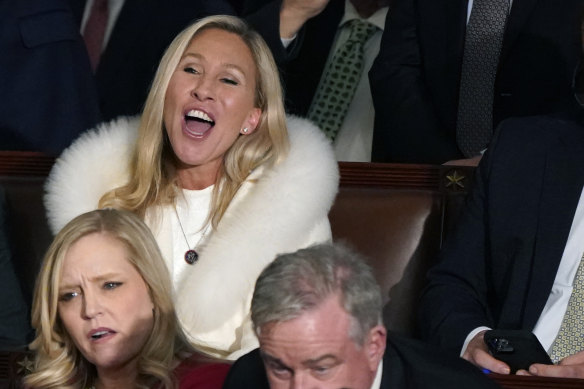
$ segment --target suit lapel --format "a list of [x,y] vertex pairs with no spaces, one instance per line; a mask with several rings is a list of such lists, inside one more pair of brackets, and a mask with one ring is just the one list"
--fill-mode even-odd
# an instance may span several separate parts
[[86,2],[85,0],[69,0],[69,3],[72,11],[78,24],[81,25],[82,20]]
[[566,137],[559,141],[556,147],[548,152],[539,212],[539,223],[536,234],[533,263],[530,278],[523,320],[523,325],[528,328],[533,328],[549,296],[572,223],[584,181],[584,169],[582,169],[582,162],[584,158],[584,147],[581,146],[581,142],[572,142]]
[[404,372],[405,368],[404,363],[399,353],[395,348],[392,342],[393,338],[392,334],[388,332],[387,338],[386,349],[383,358],[383,366],[381,383],[380,387],[381,389],[398,388],[408,388]]
[[156,17],[155,9],[158,3],[156,0],[126,0],[122,8],[112,31],[112,37],[111,42],[119,43],[125,45],[135,43],[136,39],[144,36],[144,29],[152,27],[151,19]]
[[[427,26],[431,26],[433,44],[437,44],[446,49],[440,52],[440,62],[451,64],[454,57],[457,63],[461,61],[464,46],[464,42],[466,23],[466,15],[468,4],[468,0],[420,0],[416,10],[420,13],[418,22]],[[391,14],[391,6],[389,11]]]
[[445,20],[449,20],[453,22],[447,24],[446,34],[447,34],[446,38],[449,43],[449,50],[452,54],[448,58],[457,58],[462,59],[462,55],[464,48],[465,35],[468,4],[468,0],[455,0],[445,2]]
[[524,25],[529,19],[539,0],[513,0],[510,14],[508,18],[499,64],[502,63],[512,48],[515,41],[522,30]]
[[119,56],[129,47],[133,47],[141,40],[147,39],[144,30],[152,28],[153,24],[151,20],[156,17],[157,13],[155,9],[158,3],[156,0],[126,0],[122,8],[112,31],[111,36],[105,49],[101,57],[100,63],[97,69],[97,75],[98,79],[105,77],[104,74],[110,75],[116,73],[116,61],[120,60]]

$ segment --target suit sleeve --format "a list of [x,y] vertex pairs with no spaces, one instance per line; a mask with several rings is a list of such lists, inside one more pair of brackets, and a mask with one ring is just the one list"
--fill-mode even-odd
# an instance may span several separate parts
[[283,66],[289,61],[297,57],[298,53],[304,34],[304,27],[299,31],[295,39],[288,48],[285,48],[280,37],[280,11],[282,0],[273,0],[269,1],[261,0],[247,0],[244,3],[241,13],[247,22],[263,37],[271,51],[278,66]]
[[457,226],[452,236],[447,239],[441,252],[438,264],[428,272],[428,283],[422,295],[418,320],[422,338],[458,355],[466,337],[474,329],[481,326],[493,327],[493,320],[488,308],[488,283],[486,274],[488,255],[489,220],[488,216],[489,190],[489,177],[493,158],[496,153],[495,141],[483,158],[475,174],[475,182]]
[[98,123],[100,117],[98,96],[87,54],[78,26],[69,5],[64,1],[35,0],[26,2],[16,1],[0,1],[0,23],[2,30],[0,47],[0,83],[0,144],[2,149],[42,151],[55,156],[60,154],[79,134]]
[[391,162],[442,163],[460,154],[454,142],[446,138],[444,129],[439,128],[439,120],[423,79],[423,65],[417,23],[417,14],[414,0],[395,0],[387,18],[379,53],[369,73],[370,82],[375,111],[375,123],[372,156],[373,162]]

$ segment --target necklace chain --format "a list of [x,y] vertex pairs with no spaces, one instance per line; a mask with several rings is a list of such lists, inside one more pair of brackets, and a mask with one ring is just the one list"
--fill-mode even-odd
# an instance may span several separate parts
[[173,205],[174,211],[186,244],[188,249],[184,254],[184,258],[187,263],[191,265],[195,263],[198,259],[199,255],[196,249],[201,242],[204,238],[210,227],[210,223],[208,222],[205,227],[203,231],[201,236],[193,248],[192,249],[189,243],[186,234],[181,222],[175,205]]

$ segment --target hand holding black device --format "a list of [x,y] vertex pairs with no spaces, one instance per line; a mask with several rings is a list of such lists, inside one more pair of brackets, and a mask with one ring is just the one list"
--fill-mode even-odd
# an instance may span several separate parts
[[553,364],[547,353],[537,338],[532,332],[524,330],[490,330],[484,333],[484,340],[488,348],[491,355],[495,358],[508,364],[512,374],[521,369],[527,370],[533,363]]

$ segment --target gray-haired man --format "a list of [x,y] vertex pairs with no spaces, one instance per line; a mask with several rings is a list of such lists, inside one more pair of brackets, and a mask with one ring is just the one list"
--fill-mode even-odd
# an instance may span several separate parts
[[357,254],[342,246],[323,244],[280,256],[262,272],[257,281],[251,308],[252,321],[261,347],[240,358],[233,366],[223,388],[351,388],[355,389],[386,388],[496,388],[496,384],[471,365],[458,358],[444,357],[441,352],[414,341],[387,332],[381,321],[382,300],[379,288],[370,269]]

